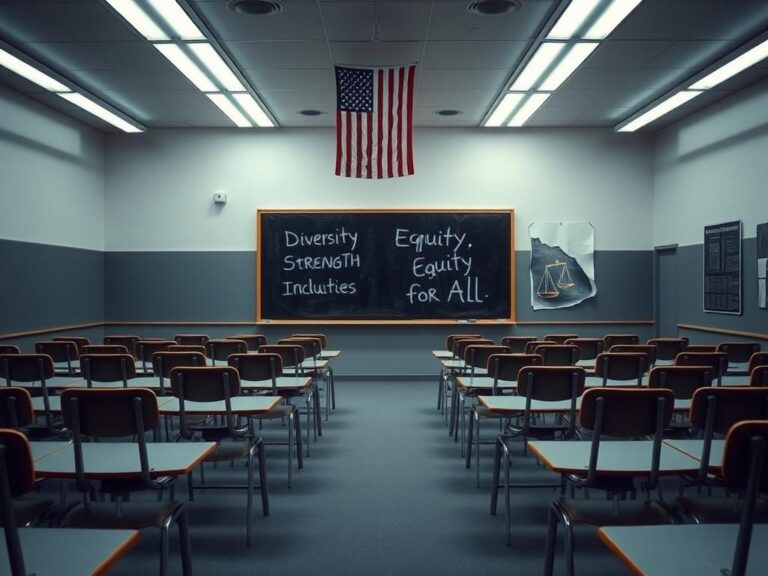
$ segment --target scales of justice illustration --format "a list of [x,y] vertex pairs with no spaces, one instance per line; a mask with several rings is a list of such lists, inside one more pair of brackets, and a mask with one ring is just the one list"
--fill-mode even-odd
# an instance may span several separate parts
[[[536,291],[537,296],[544,299],[552,299],[556,298],[561,294],[561,290],[568,290],[574,287],[575,284],[572,279],[566,262],[555,260],[555,262],[550,264],[545,265],[545,269]],[[557,282],[554,281],[553,276],[557,276]]]

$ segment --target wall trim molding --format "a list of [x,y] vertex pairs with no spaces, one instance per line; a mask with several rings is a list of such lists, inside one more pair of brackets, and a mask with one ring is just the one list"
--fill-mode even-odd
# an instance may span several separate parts
[[721,328],[687,324],[677,324],[678,329],[683,329],[711,333],[729,335],[750,338],[754,338],[764,340],[768,340],[768,334],[733,330]]
[[103,327],[106,324],[103,322],[96,322],[92,323],[70,325],[61,327],[43,328],[35,330],[14,333],[0,334],[0,340],[9,339],[28,337],[51,333]]

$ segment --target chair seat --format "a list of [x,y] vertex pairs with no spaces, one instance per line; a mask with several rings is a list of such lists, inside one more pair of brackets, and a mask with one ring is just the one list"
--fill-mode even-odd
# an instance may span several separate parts
[[159,527],[166,523],[168,518],[173,517],[184,504],[174,500],[169,502],[135,503],[127,503],[123,505],[123,514],[117,517],[114,503],[92,503],[88,505],[79,505],[70,511],[61,522],[62,527],[79,528],[106,529],[130,529],[137,530],[150,527]]
[[615,504],[612,500],[598,499],[587,500],[565,499],[561,498],[557,503],[558,507],[570,517],[574,523],[588,524],[594,526],[622,526],[672,524],[672,518],[669,512],[659,504],[654,501],[649,504],[644,501],[634,501],[620,500],[619,505],[619,515],[615,514]]
[[[735,499],[712,497],[678,497],[675,502],[677,508],[687,517],[693,518],[699,523],[716,523],[720,524],[739,523],[741,518],[741,510]],[[755,509],[755,523],[768,523],[768,500],[758,500]]]
[[[35,524],[46,517],[52,509],[54,505],[53,501],[45,500],[37,500],[13,499],[13,509],[17,526],[26,526]],[[0,521],[0,526],[2,526],[2,521]]]
[[251,444],[250,442],[224,442],[217,444],[216,449],[210,455],[205,458],[205,462],[211,462],[226,461],[245,458],[250,450]]

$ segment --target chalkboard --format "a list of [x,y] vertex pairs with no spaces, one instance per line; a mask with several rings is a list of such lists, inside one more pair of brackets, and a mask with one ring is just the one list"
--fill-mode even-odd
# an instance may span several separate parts
[[741,314],[742,283],[741,226],[740,220],[706,227],[704,233],[704,298],[703,307],[705,312],[713,312],[733,314]]
[[514,321],[514,286],[513,211],[258,211],[257,321]]

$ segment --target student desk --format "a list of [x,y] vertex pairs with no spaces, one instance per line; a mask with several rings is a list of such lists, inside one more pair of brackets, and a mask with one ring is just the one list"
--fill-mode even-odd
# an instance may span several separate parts
[[453,352],[446,350],[432,350],[432,354],[436,359],[441,360],[453,359]]
[[[264,414],[272,410],[282,402],[282,398],[278,396],[235,396],[230,399],[231,410],[233,414],[243,416]],[[206,402],[184,401],[185,413],[195,415],[221,415],[226,414],[225,401]],[[162,397],[158,402],[160,415],[178,415],[180,411],[180,400],[176,397]]]
[[[704,439],[664,439],[664,443],[694,459],[698,462],[700,462],[704,444]],[[725,439],[713,439],[710,446],[709,469],[717,474],[720,470],[725,446]]]
[[[603,527],[598,530],[599,539],[636,575],[659,576],[689,576],[718,575],[731,570],[739,524],[687,524],[683,525],[670,525],[627,527]],[[768,525],[754,524],[746,574],[757,576],[768,574]]]
[[[25,569],[30,576],[99,576],[104,574],[129,550],[136,544],[139,538],[139,532],[132,530],[111,530],[52,528],[19,528],[18,532],[24,559]],[[6,574],[9,564],[8,553],[4,537],[0,542],[0,573]]]

